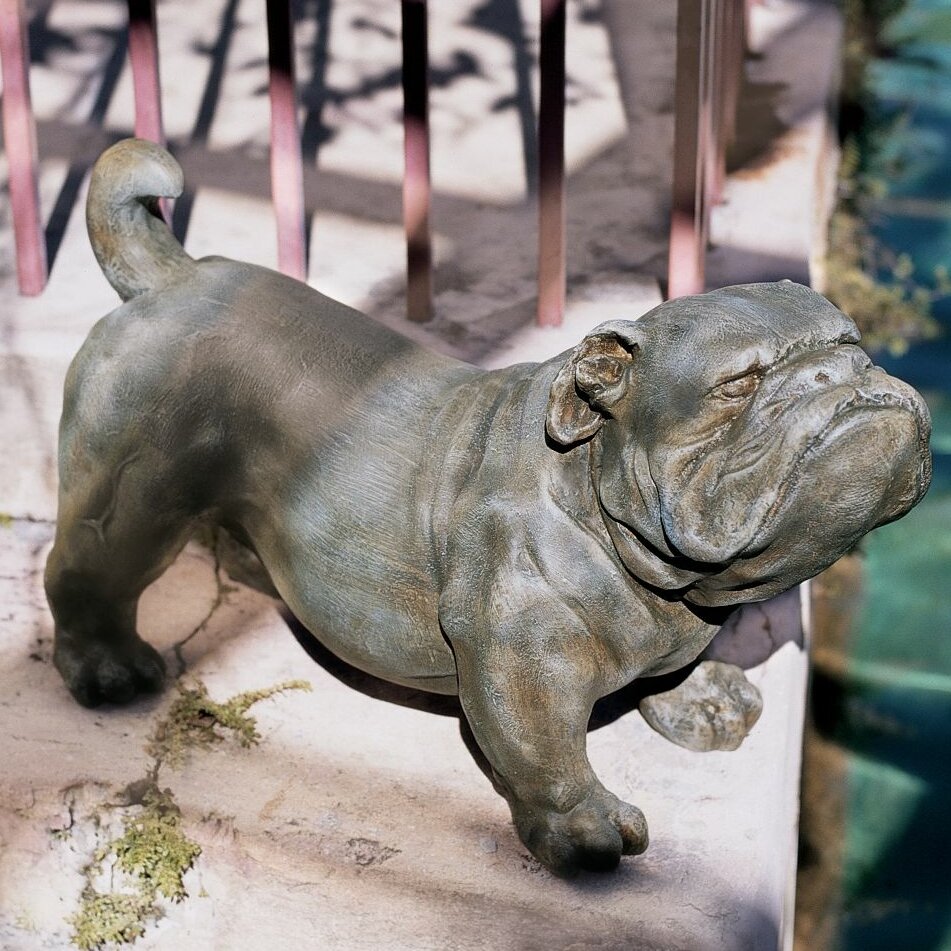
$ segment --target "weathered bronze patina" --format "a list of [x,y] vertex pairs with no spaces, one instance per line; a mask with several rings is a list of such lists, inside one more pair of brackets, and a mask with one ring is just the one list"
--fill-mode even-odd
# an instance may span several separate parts
[[[178,194],[182,172],[165,151],[131,139],[105,152],[94,172],[87,211],[92,245],[107,277],[126,303],[97,324],[69,370],[61,431],[59,518],[45,583],[56,623],[55,663],[79,703],[123,702],[161,685],[164,662],[135,632],[136,600],[177,554],[199,519],[214,520],[257,554],[282,598],[316,637],[351,664],[390,681],[458,696],[526,846],[557,872],[610,868],[648,844],[644,816],[602,786],[586,758],[586,726],[595,700],[640,677],[681,670],[694,662],[732,606],[773,596],[825,568],[872,528],[903,515],[925,493],[930,477],[928,412],[916,391],[871,365],[851,320],[810,289],[788,282],[733,287],[661,305],[639,320],[606,322],[559,358],[490,372],[433,354],[304,285],[268,270],[220,258],[191,259],[149,209],[157,196]],[[738,668],[705,661],[673,691],[645,700],[644,715],[659,732],[692,749],[734,748],[760,713],[760,697]]]

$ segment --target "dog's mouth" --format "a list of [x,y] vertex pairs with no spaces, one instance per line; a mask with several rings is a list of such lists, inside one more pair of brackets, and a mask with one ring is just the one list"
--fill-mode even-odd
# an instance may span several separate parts
[[677,590],[696,604],[720,605],[771,596],[820,571],[854,545],[863,534],[904,514],[921,499],[931,482],[930,419],[925,404],[913,389],[872,367],[850,383],[839,383],[778,408],[765,426],[760,413],[756,433],[737,450],[731,446],[712,450],[687,484],[653,488],[659,524],[643,528],[602,502],[609,533],[628,570],[648,584],[668,591]]
[[[930,483],[931,460],[927,445],[927,421],[910,408],[858,401],[841,412],[807,449],[792,484],[785,486],[759,527],[749,548],[723,570],[698,580],[684,596],[692,603],[709,608],[771,597],[820,572],[854,547],[864,534],[905,514],[924,495]],[[852,461],[844,477],[835,462],[844,455]]]
[[[812,461],[823,454],[836,454],[847,439],[858,447],[862,442],[877,464],[868,465],[866,461],[850,458],[850,465],[843,474],[853,482],[863,480],[869,488],[878,484],[884,502],[891,504],[882,512],[883,518],[876,525],[899,517],[920,501],[930,485],[932,460],[929,445],[931,426],[927,406],[909,387],[907,393],[873,388],[869,390],[858,388],[838,399],[829,421],[808,440],[789,467],[789,474],[782,482],[772,503],[763,515],[743,555],[763,550],[775,536],[784,511],[795,497],[801,496],[801,482]],[[900,447],[912,445],[914,461],[901,473],[892,473]],[[829,490],[838,487],[829,472]],[[895,491],[896,474],[904,486]],[[841,452],[843,457],[855,452]]]
[[[790,503],[811,504],[800,489],[811,468],[818,466],[827,475],[828,485],[812,485],[820,497],[846,482],[862,479],[871,487],[865,504],[879,506],[872,489],[884,492],[891,483],[894,466],[911,467],[908,492],[895,501],[903,513],[920,499],[930,482],[930,420],[925,403],[913,389],[871,365],[849,378],[836,380],[804,394],[796,391],[806,374],[801,370],[783,386],[734,422],[729,439],[709,449],[694,472],[680,478],[674,455],[657,488],[665,537],[679,554],[696,562],[723,564],[769,544],[777,518]],[[908,446],[914,447],[914,463],[905,458]],[[844,440],[854,429],[866,437]],[[809,376],[824,377],[823,370],[808,369]]]

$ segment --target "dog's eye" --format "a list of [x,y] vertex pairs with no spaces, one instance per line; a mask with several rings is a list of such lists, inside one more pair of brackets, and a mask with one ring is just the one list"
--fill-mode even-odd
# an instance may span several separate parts
[[757,388],[760,378],[760,373],[752,372],[743,376],[729,380],[717,386],[711,391],[711,395],[718,399],[731,401],[745,398],[751,395]]

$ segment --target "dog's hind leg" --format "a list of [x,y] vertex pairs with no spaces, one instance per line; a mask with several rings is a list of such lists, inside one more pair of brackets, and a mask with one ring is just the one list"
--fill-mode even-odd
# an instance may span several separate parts
[[109,452],[112,464],[93,466],[84,458],[63,466],[55,543],[46,565],[45,586],[55,622],[54,663],[75,699],[86,707],[104,702],[125,703],[141,693],[158,691],[164,678],[164,664],[158,652],[139,637],[136,631],[136,610],[140,593],[167,568],[188,538],[193,511],[176,496],[174,473],[158,451],[145,447],[121,456],[117,466],[115,453]]
[[757,721],[762,710],[762,700],[759,690],[747,680],[743,671],[736,666],[716,661],[703,661],[674,689],[645,697],[639,704],[640,713],[652,728],[673,743],[693,751],[733,750],[739,747]]

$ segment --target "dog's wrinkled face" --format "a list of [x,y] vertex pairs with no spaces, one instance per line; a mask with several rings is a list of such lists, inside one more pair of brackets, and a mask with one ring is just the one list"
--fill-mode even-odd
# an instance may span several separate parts
[[875,367],[856,343],[860,337],[852,321],[813,291],[790,282],[738,286],[663,304],[636,322],[620,321],[600,326],[575,349],[553,383],[547,425],[551,439],[568,446],[601,431],[594,455],[595,479],[608,530],[627,569],[650,586],[678,592],[696,605],[723,606],[770,597],[825,569],[871,529],[901,516],[922,498],[930,482],[929,417],[925,403],[912,388]]

